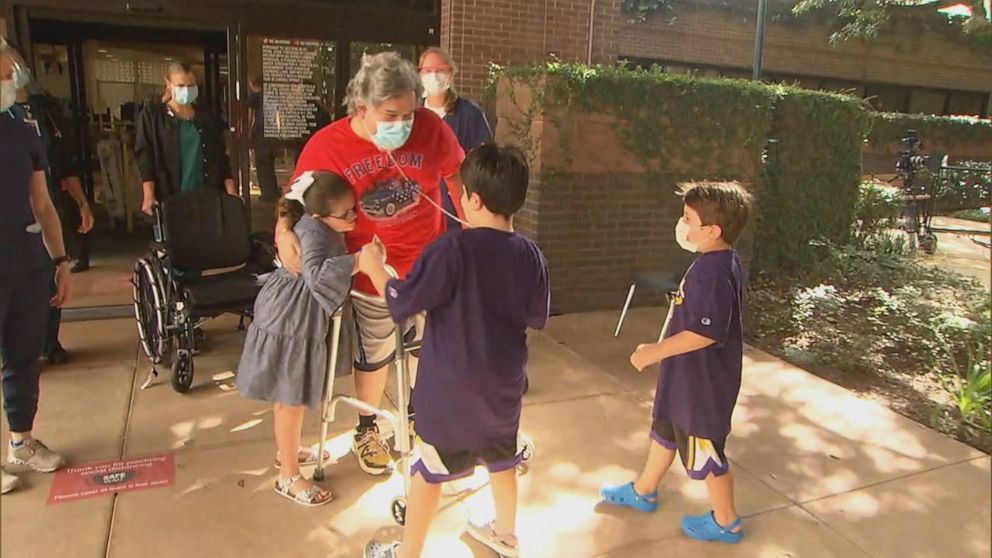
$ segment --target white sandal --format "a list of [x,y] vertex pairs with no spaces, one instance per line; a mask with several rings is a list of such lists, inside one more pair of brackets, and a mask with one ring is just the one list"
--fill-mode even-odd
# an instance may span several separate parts
[[[305,447],[300,447],[297,454],[298,458],[297,465],[302,466],[316,464],[318,461],[318,448],[314,447],[307,448]],[[277,452],[274,462],[274,468],[281,468],[281,464],[279,452]],[[327,450],[323,450],[324,462],[330,461],[330,454]],[[299,458],[303,456],[303,460]]]
[[[304,479],[301,475],[297,474],[285,479],[281,478],[277,479],[274,486],[275,492],[291,500],[295,503],[308,507],[316,507],[324,505],[333,500],[333,496],[330,491],[326,490],[315,484],[294,494],[290,494],[290,490],[294,484]],[[322,492],[327,497],[321,497]]]

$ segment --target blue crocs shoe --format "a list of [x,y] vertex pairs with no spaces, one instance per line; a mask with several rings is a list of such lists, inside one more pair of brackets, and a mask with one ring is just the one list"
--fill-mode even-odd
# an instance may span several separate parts
[[691,538],[705,542],[719,542],[732,544],[739,543],[743,537],[743,530],[732,532],[743,524],[740,517],[726,527],[719,526],[712,511],[706,514],[695,516],[684,516],[681,523],[683,532]]
[[658,506],[657,491],[643,495],[639,495],[634,488],[633,482],[613,487],[605,487],[601,489],[601,495],[604,501],[615,506],[628,507],[643,512],[655,512]]

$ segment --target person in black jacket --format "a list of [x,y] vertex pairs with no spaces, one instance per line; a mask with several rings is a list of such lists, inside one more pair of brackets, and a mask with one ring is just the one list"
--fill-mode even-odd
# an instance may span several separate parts
[[[24,120],[38,132],[48,163],[45,173],[49,195],[62,221],[63,237],[66,249],[71,246],[86,250],[85,235],[93,228],[94,218],[79,178],[77,153],[70,142],[71,134],[67,134],[56,100],[32,82],[17,90],[16,105],[20,108]],[[43,356],[52,364],[62,364],[68,360],[68,354],[58,339],[62,312],[60,307],[50,307]],[[56,266],[50,264],[46,269],[53,296],[56,288]],[[78,216],[79,225],[70,227],[68,221],[73,221],[73,212]],[[68,195],[63,195],[62,184],[66,186]],[[65,198],[70,196],[72,201],[71,206]],[[81,254],[77,264],[82,262]],[[29,88],[35,92],[29,94]]]
[[165,77],[166,89],[161,101],[147,104],[138,119],[135,153],[142,178],[143,197],[142,212],[151,215],[155,204],[179,192],[203,188],[225,189],[232,196],[238,196],[224,140],[224,123],[206,108],[195,104],[198,93],[195,76],[187,64],[174,63],[169,66]]
[[249,81],[250,92],[248,97],[250,142],[254,157],[258,182],[261,193],[260,200],[264,202],[277,202],[282,193],[277,180],[275,168],[276,158],[276,147],[264,137],[264,94],[264,87],[261,77],[253,76]]

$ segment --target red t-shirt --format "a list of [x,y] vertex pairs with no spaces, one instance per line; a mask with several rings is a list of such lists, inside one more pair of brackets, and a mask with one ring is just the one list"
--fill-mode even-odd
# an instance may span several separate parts
[[[316,133],[305,146],[297,162],[294,178],[306,171],[331,171],[343,177],[351,184],[356,197],[358,217],[355,230],[345,236],[349,252],[356,251],[377,236],[386,247],[388,263],[404,278],[426,246],[444,232],[445,224],[438,206],[442,203],[440,187],[441,178],[456,174],[465,155],[451,129],[434,112],[418,107],[410,137],[404,146],[394,151],[391,158],[372,143],[357,136],[351,127],[351,117],[342,118]],[[364,275],[358,275],[354,287],[369,293],[376,293],[371,281]],[[400,166],[411,183],[404,180],[396,165]],[[422,197],[427,195],[437,206]]]

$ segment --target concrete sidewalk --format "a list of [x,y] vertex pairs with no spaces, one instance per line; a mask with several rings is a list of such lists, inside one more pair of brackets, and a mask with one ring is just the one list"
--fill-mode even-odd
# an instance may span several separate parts
[[[687,540],[679,531],[680,515],[707,510],[705,487],[674,467],[662,488],[660,510],[652,516],[598,506],[599,485],[630,480],[644,461],[655,375],[633,371],[626,359],[636,343],[656,338],[662,313],[656,310],[634,310],[620,339],[611,338],[615,313],[595,313],[554,318],[548,330],[531,338],[531,387],[524,412],[524,429],[536,440],[537,456],[521,479],[519,533],[526,557],[784,556],[841,557],[990,556],[990,457],[759,351],[747,350],[743,386],[728,452],[736,474],[738,508],[746,517],[744,542],[734,547],[705,545]],[[138,390],[149,365],[138,351],[134,323],[129,320],[67,324],[62,341],[77,357],[69,366],[45,371],[37,434],[76,464],[175,451],[177,470],[176,486],[49,506],[45,504],[52,476],[24,474],[25,487],[0,499],[0,552],[5,557],[252,557],[287,556],[357,557],[369,536],[399,533],[389,516],[389,502],[401,489],[400,478],[377,479],[362,474],[350,453],[348,434],[355,413],[345,410],[333,426],[327,481],[337,500],[318,510],[298,507],[272,493],[274,448],[269,406],[241,398],[233,389],[233,370],[238,360],[242,335],[235,331],[236,320],[227,318],[207,324],[208,343],[197,360],[197,380],[189,395],[174,394],[165,377],[150,390]],[[482,473],[448,492],[424,556],[450,558],[494,556],[462,533],[466,517],[491,513]],[[318,422],[311,416],[306,425],[305,442],[317,440]],[[349,391],[351,378],[343,378],[337,388]]]

